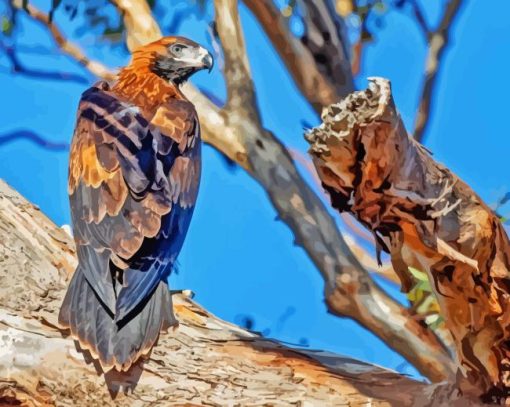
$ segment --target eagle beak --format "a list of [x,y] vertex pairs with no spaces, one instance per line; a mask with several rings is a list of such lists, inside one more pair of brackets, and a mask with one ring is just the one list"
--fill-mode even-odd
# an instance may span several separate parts
[[207,53],[202,59],[202,63],[204,68],[211,72],[212,68],[213,68],[214,62],[212,55],[208,52]]

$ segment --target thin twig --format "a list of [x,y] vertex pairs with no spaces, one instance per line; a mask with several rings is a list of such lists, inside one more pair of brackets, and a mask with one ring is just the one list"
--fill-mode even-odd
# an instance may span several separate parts
[[64,142],[54,142],[32,131],[28,130],[20,130],[0,135],[0,146],[6,144],[23,139],[25,139],[36,144],[45,149],[55,151],[67,151],[69,148],[69,144]]
[[418,142],[423,142],[427,129],[430,124],[430,115],[432,99],[437,84],[440,67],[446,50],[450,44],[450,36],[452,27],[464,2],[463,0],[449,0],[442,18],[437,29],[427,35],[429,46],[425,69],[425,76],[420,98],[419,106],[414,128],[414,137]]
[[420,5],[417,0],[410,0],[406,2],[411,6],[411,8],[414,16],[417,23],[426,39],[427,39],[430,34],[430,29],[425,17],[424,13]]
[[21,0],[13,0],[12,4],[16,9],[24,10],[36,21],[37,21],[47,28],[61,51],[80,63],[85,68],[97,77],[109,80],[114,79],[115,75],[112,71],[99,62],[89,59],[79,47],[66,39],[66,38],[54,23],[50,22],[49,16],[42,12],[31,4],[30,3],[26,4]]
[[5,45],[0,40],[0,49],[9,61],[11,65],[10,70],[17,74],[21,74],[27,77],[41,80],[59,80],[70,81],[84,84],[88,83],[88,79],[78,74],[68,72],[50,71],[37,70],[26,66],[20,61],[16,53],[15,47]]

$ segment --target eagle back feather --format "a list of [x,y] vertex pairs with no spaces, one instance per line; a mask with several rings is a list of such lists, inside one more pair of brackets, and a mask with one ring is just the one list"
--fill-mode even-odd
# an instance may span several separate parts
[[[112,88],[105,82],[100,82],[85,92],[80,102],[76,127],[71,147],[68,186],[75,237],[78,249],[78,256],[88,282],[96,294],[118,321],[124,318],[150,295],[159,282],[167,278],[183,243],[197,197],[200,173],[200,132],[197,116],[193,105],[182,97],[165,98],[152,106],[141,108],[135,92],[129,100],[128,93]],[[118,282],[111,270],[120,270],[122,277]]]

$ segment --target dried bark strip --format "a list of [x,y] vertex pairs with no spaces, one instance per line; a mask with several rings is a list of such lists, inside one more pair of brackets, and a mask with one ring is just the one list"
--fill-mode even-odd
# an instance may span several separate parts
[[340,211],[350,211],[378,237],[380,247],[391,253],[394,268],[400,274],[403,290],[409,289],[413,282],[406,267],[410,266],[426,271],[433,286],[448,327],[453,337],[459,362],[458,383],[464,392],[493,400],[510,395],[509,371],[510,367],[510,279],[510,243],[500,222],[495,215],[469,187],[449,170],[436,162],[421,145],[408,136],[394,105],[389,82],[383,79],[373,78],[367,90],[353,93],[340,103],[331,106],[324,111],[322,124],[306,135],[311,147],[310,152],[325,188],[330,194],[333,206]]

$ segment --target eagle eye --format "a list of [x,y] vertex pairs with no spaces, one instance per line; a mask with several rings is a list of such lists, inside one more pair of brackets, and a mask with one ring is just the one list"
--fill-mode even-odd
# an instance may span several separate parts
[[174,44],[171,48],[172,53],[176,56],[180,56],[185,48],[187,48],[185,45],[181,44]]

